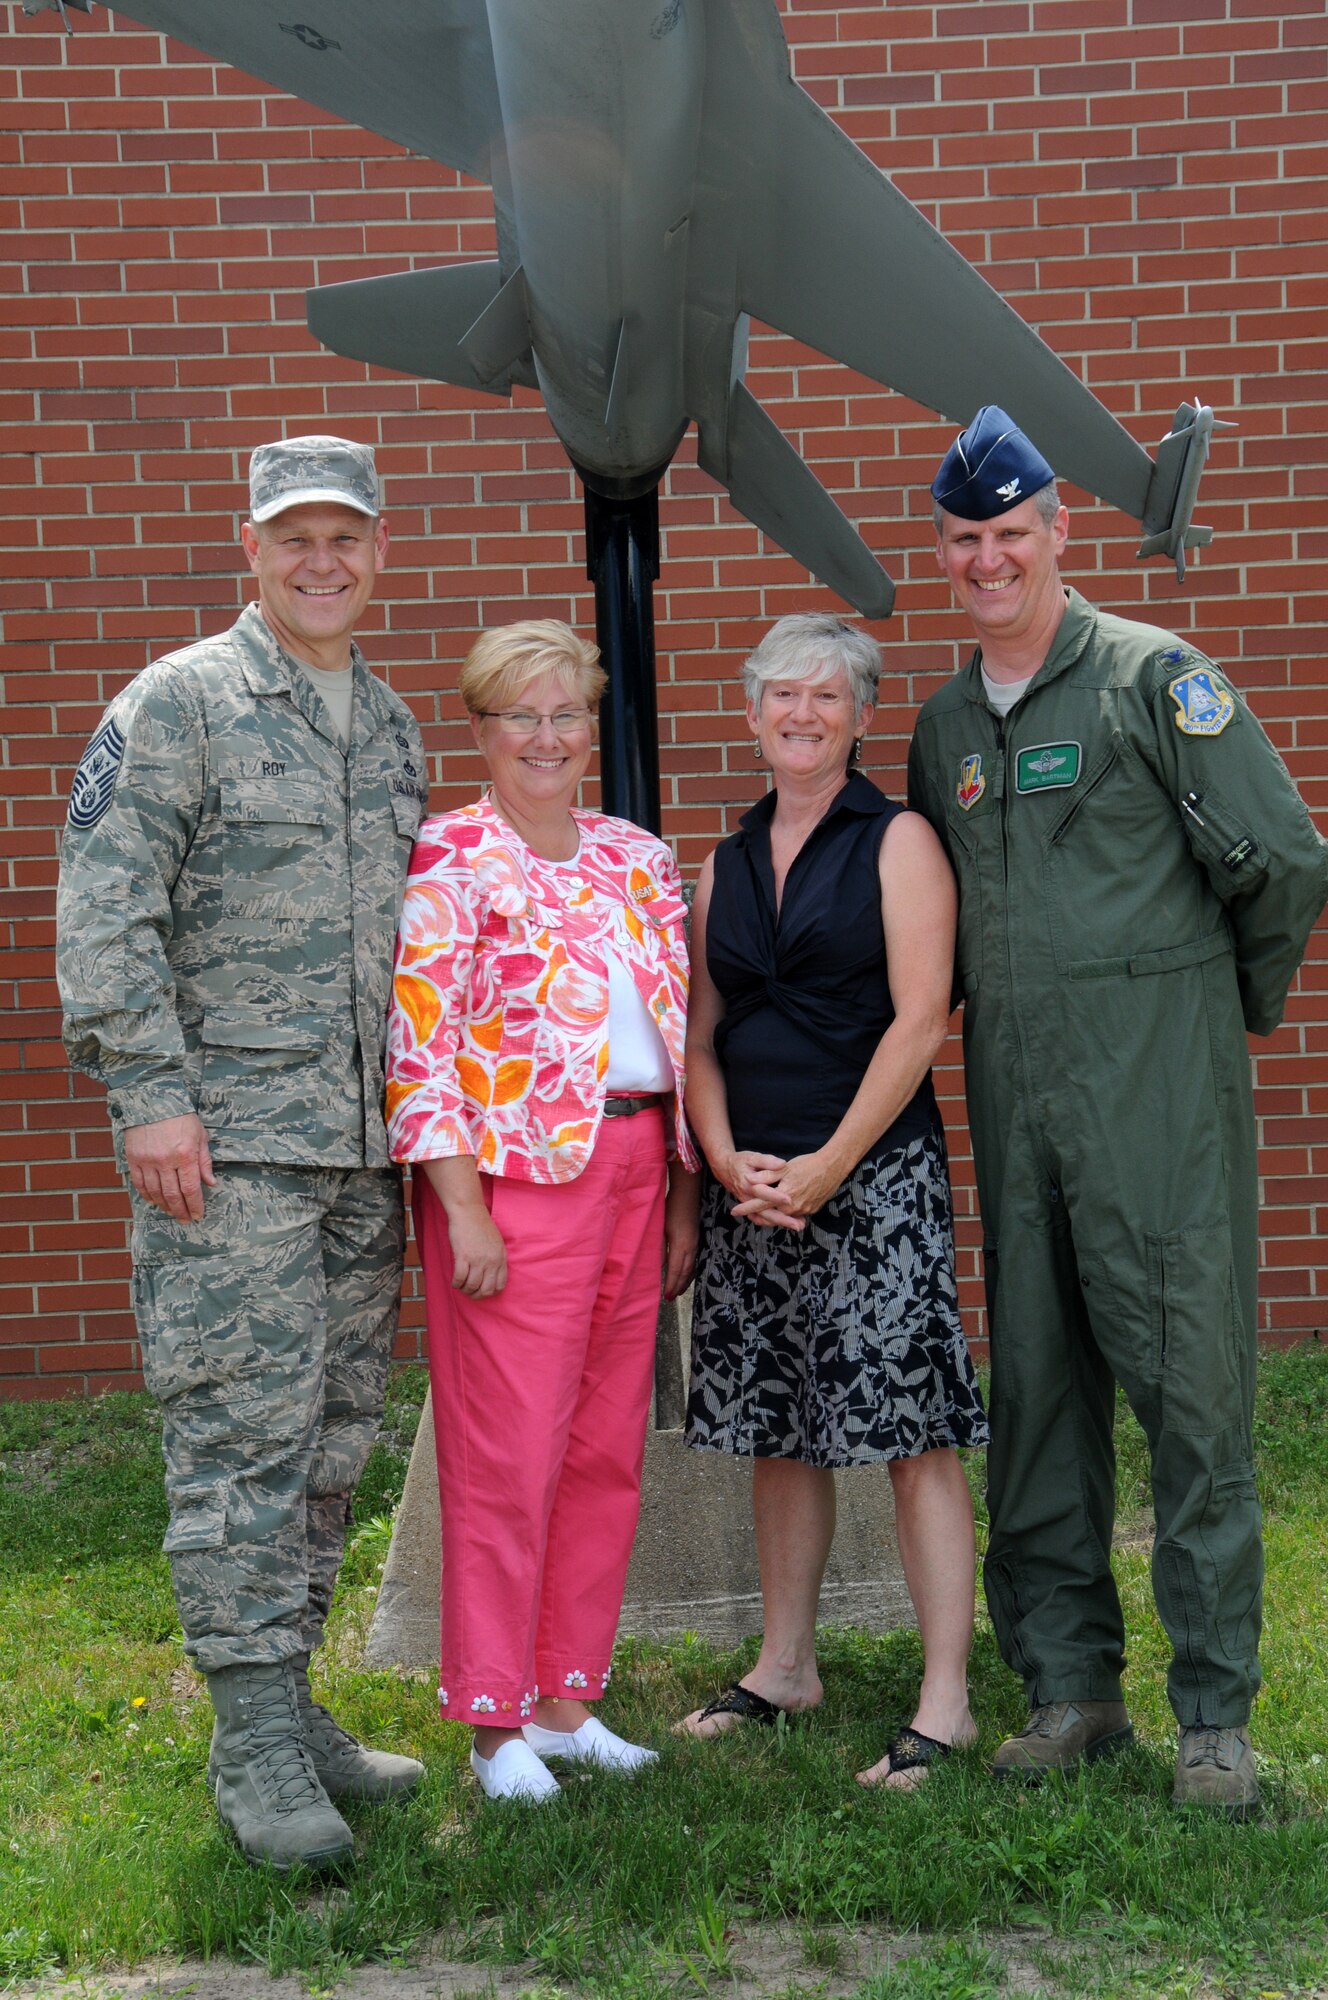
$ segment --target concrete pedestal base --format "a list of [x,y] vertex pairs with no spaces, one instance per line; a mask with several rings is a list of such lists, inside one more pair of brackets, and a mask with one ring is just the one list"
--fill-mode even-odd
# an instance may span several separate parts
[[[762,1614],[750,1506],[751,1461],[686,1449],[680,1429],[650,1431],[647,1438],[641,1519],[626,1588],[620,1632],[665,1641],[691,1631],[719,1647],[729,1647],[762,1628]],[[431,1403],[426,1401],[365,1652],[367,1667],[433,1667],[439,1660],[440,1532]],[[822,1621],[882,1630],[914,1622],[899,1563],[888,1473],[878,1466],[837,1473],[838,1527],[819,1607]]]

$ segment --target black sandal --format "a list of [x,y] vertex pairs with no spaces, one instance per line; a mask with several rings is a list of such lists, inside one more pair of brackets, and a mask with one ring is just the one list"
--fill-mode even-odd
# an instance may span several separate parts
[[954,1748],[952,1744],[935,1739],[911,1726],[898,1732],[887,1745],[884,1755],[889,1758],[889,1771],[874,1784],[887,1783],[891,1776],[916,1769],[924,1769],[933,1762],[949,1756]]
[[764,1726],[773,1726],[787,1711],[739,1683],[734,1683],[723,1690],[702,1709],[696,1718],[697,1723],[717,1716],[730,1714],[742,1720],[754,1722]]

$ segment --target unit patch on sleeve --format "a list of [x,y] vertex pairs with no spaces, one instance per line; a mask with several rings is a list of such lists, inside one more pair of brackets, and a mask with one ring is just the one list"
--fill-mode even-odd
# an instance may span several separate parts
[[1029,747],[1018,751],[1016,763],[1016,791],[1021,794],[1053,788],[1062,788],[1076,784],[1080,775],[1083,751],[1079,742],[1062,742]]
[[1211,669],[1197,668],[1170,681],[1167,691],[1176,704],[1175,725],[1186,735],[1211,737],[1219,735],[1231,721],[1236,710],[1234,697]]
[[90,741],[74,777],[67,820],[71,827],[85,830],[95,826],[109,808],[125,747],[125,737],[113,719],[107,717]]
[[963,810],[968,811],[980,800],[986,789],[986,781],[981,768],[982,761],[980,752],[963,756],[956,792],[957,802]]

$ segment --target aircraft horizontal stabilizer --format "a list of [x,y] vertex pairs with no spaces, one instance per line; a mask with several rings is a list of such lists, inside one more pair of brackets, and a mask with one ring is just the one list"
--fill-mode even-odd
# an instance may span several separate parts
[[1141,558],[1164,553],[1175,561],[1178,582],[1184,579],[1186,549],[1208,545],[1212,538],[1211,528],[1192,524],[1192,514],[1214,429],[1236,427],[1216,417],[1211,407],[1198,403],[1182,403],[1176,412],[1171,431],[1161,442],[1143,513],[1144,537],[1136,554]]
[[307,293],[308,324],[317,338],[337,353],[410,374],[499,395],[509,394],[513,372],[523,381],[531,376],[520,364],[529,343],[524,290],[519,267],[504,284],[497,260],[357,280],[312,290]]
[[886,618],[894,601],[894,584],[832,498],[749,391],[739,381],[731,387],[724,438],[715,441],[710,425],[700,425],[698,458],[702,468],[727,489],[737,509],[819,579],[867,617]]

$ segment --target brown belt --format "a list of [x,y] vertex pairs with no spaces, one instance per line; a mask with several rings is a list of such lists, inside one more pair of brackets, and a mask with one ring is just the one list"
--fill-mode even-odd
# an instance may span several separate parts
[[606,1100],[603,1114],[605,1118],[632,1116],[638,1113],[658,1106],[661,1102],[662,1094],[657,1092],[643,1095],[623,1095],[609,1096]]

